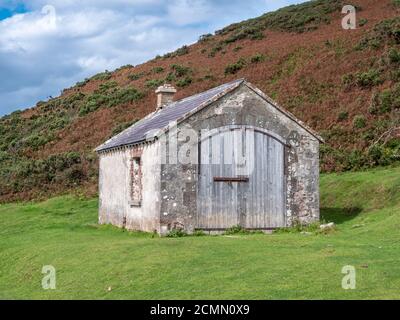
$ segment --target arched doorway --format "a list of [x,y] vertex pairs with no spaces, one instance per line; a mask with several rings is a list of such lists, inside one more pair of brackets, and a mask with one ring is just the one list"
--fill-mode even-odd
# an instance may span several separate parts
[[221,230],[237,225],[250,229],[268,229],[286,226],[285,217],[286,210],[285,201],[286,188],[285,177],[285,142],[279,136],[262,129],[246,126],[228,126],[212,130],[213,131],[202,135],[199,150],[199,175],[197,217],[197,228],[208,230]]

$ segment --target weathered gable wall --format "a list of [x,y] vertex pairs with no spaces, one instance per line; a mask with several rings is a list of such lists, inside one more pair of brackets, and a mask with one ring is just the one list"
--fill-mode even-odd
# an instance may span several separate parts
[[[257,94],[246,86],[242,84],[238,89],[194,115],[178,126],[178,130],[187,124],[197,132],[205,129],[209,130],[229,125],[247,125],[266,129],[283,138],[290,146],[287,161],[287,221],[289,226],[297,221],[304,223],[308,223],[319,219],[319,141],[307,131],[267,102]],[[162,200],[161,209],[161,225],[164,229],[182,225],[190,233],[196,226],[198,169],[197,165],[168,164],[162,166],[161,179]]]
[[[159,158],[159,143],[155,143],[150,144],[134,148],[125,148],[118,150],[100,154],[99,198],[100,196],[99,221],[102,224],[111,224],[120,227],[124,227],[130,230],[138,230],[150,232],[156,231],[160,233],[160,180],[161,168]],[[131,195],[131,177],[132,173],[131,166],[132,157],[139,155],[141,156],[142,187],[142,197],[141,206],[133,205]]]
[[100,154],[99,158],[99,224],[111,224],[120,227],[124,227],[124,218],[127,214],[127,205],[129,193],[128,188],[129,180],[129,153],[127,148]]

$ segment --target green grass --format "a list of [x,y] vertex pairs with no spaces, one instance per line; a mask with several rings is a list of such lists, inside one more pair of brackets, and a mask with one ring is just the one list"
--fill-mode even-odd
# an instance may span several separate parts
[[[0,299],[90,299],[206,299],[371,299],[400,298],[400,248],[400,167],[355,173],[323,175],[321,179],[321,196],[322,216],[325,221],[334,221],[338,224],[336,232],[326,234],[277,233],[272,235],[243,235],[172,238],[158,238],[148,234],[124,232],[113,227],[97,225],[97,200],[80,200],[69,196],[52,199],[39,204],[10,204],[0,206]],[[41,288],[42,265],[53,265],[57,271],[57,290],[46,291]],[[346,290],[341,289],[341,268],[346,265],[354,265],[357,273],[357,290]]]

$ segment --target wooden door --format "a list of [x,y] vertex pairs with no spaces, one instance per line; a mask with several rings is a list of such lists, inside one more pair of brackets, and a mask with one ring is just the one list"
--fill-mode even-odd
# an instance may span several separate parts
[[251,229],[265,229],[285,226],[285,208],[284,145],[275,138],[261,131],[243,127],[222,128],[201,139],[200,154],[197,227],[201,229],[225,229],[237,225]]

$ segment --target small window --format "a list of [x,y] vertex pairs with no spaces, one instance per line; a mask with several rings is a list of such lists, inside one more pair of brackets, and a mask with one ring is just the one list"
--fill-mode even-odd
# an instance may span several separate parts
[[141,206],[142,198],[142,180],[141,182],[142,176],[141,159],[139,158],[133,158],[131,161],[131,206]]

